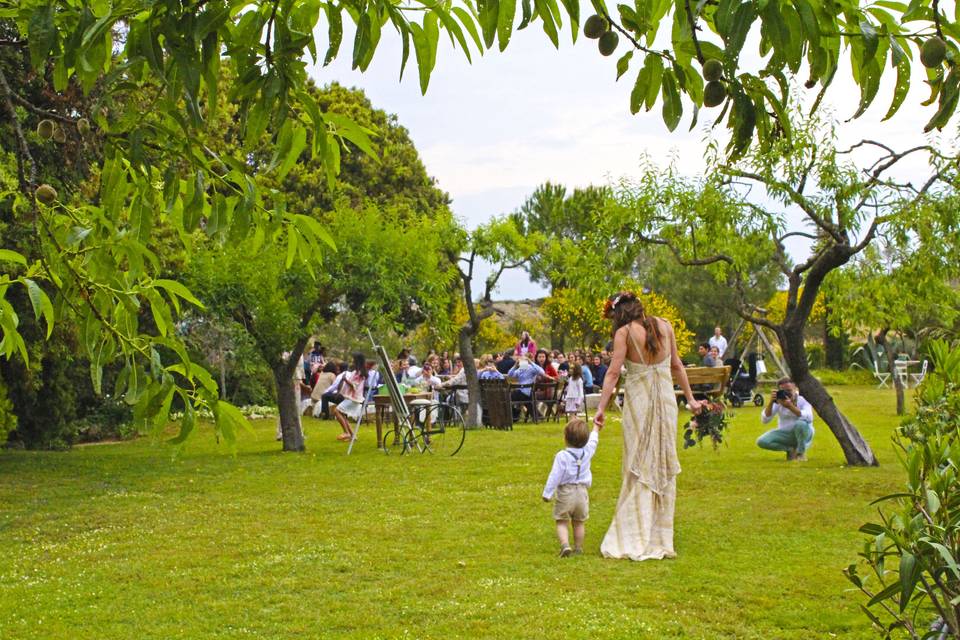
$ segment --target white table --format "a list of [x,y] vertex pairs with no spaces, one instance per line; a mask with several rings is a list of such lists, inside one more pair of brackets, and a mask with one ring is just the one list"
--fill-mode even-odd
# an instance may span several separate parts
[[916,366],[921,364],[921,362],[917,360],[894,360],[895,375],[900,379],[903,388],[909,388],[910,376],[908,370],[910,366]]

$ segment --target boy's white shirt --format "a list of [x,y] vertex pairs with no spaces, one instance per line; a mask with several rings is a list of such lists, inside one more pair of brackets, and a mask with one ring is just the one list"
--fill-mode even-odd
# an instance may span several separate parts
[[[595,429],[591,433],[586,445],[581,448],[568,447],[556,454],[551,471],[544,488],[542,496],[546,499],[551,499],[559,486],[565,484],[582,484],[588,487],[592,485],[592,475],[589,463],[597,450],[599,433]],[[579,479],[577,473],[578,469],[578,458],[579,460]]]

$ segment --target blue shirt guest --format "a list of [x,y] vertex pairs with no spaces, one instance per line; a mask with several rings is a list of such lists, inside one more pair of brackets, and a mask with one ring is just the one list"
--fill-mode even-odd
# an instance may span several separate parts
[[536,410],[532,401],[533,386],[538,376],[545,375],[544,369],[522,356],[514,366],[507,372],[507,377],[517,382],[517,386],[511,394],[514,422],[520,418],[521,405],[527,405],[531,414]]

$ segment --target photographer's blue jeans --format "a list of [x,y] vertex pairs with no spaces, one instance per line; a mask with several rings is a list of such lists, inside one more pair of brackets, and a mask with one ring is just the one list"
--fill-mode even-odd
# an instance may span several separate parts
[[799,419],[791,430],[773,429],[763,434],[757,440],[757,445],[763,449],[788,452],[795,451],[799,455],[804,454],[811,444],[814,436],[814,428],[810,422]]

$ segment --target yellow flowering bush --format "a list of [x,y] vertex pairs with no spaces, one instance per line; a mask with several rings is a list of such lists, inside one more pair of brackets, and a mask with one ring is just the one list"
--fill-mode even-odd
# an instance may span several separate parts
[[[606,298],[591,298],[574,289],[557,289],[552,296],[547,298],[542,307],[543,313],[548,317],[559,322],[574,341],[590,348],[598,348],[606,344],[610,335],[610,321],[602,316]],[[671,323],[676,336],[678,351],[681,357],[691,352],[694,345],[694,334],[688,328],[678,308],[663,296],[657,293],[639,293],[641,286],[632,288],[628,286],[624,289],[636,291],[648,315],[660,317]]]

